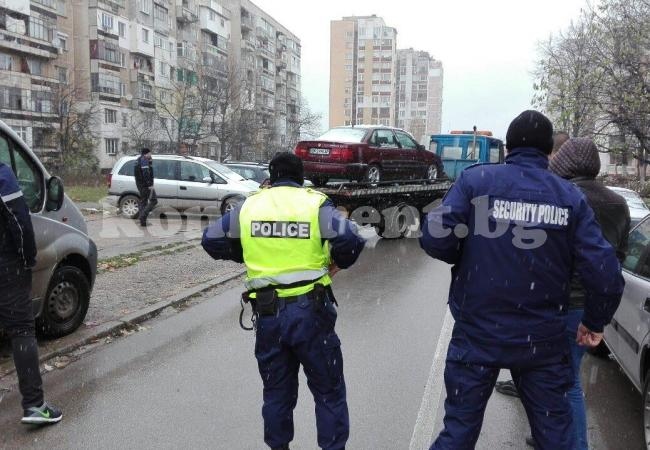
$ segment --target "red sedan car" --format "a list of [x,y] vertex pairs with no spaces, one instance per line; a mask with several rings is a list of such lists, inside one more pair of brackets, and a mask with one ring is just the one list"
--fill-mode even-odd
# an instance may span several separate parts
[[315,140],[298,142],[294,153],[303,160],[305,176],[317,186],[326,184],[330,178],[373,183],[390,180],[407,180],[422,179],[431,181],[444,176],[442,161],[439,157],[422,146],[408,133],[403,130],[384,126],[335,127]]

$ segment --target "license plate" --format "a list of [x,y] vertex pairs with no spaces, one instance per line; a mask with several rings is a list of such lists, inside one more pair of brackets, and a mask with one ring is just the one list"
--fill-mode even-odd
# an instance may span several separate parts
[[310,148],[309,151],[310,154],[315,155],[328,155],[330,154],[330,150],[325,148]]

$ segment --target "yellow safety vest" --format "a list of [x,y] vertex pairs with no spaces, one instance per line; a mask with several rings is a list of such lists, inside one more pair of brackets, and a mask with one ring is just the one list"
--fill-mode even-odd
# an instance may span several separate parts
[[247,269],[247,277],[245,283],[248,290],[255,290],[274,285],[287,285],[303,281],[316,280],[308,285],[278,290],[278,296],[283,297],[300,295],[311,291],[316,283],[327,285],[331,284],[328,268],[330,263],[329,244],[321,239],[319,220],[319,208],[327,198],[324,194],[310,189],[282,186],[262,190],[246,199],[241,209],[239,218],[243,256]]

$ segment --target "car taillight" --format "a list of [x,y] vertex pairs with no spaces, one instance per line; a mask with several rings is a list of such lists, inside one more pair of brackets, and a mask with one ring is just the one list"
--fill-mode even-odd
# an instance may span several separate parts
[[354,149],[349,147],[341,147],[337,148],[333,148],[331,151],[330,156],[335,159],[342,161],[348,162],[354,160]]
[[302,159],[303,158],[307,156],[308,156],[309,152],[308,148],[304,147],[299,144],[298,144],[295,149],[294,152],[296,155],[297,156]]
[[111,188],[112,180],[112,173],[108,173],[107,176],[107,182],[109,190]]

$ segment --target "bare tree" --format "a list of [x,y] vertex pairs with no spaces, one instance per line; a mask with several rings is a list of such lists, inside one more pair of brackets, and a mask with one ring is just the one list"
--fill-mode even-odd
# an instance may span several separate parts
[[94,150],[97,144],[98,136],[99,106],[94,102],[81,102],[80,87],[74,84],[61,82],[52,92],[52,110],[57,113],[58,126],[54,132],[60,155],[59,161],[55,163],[58,172],[64,176],[73,176],[77,178],[87,178],[97,173],[99,163]]
[[306,99],[302,98],[300,102],[300,111],[299,115],[292,115],[287,121],[287,149],[292,150],[296,145],[299,140],[313,139],[322,134],[322,114],[313,112],[310,107]]

